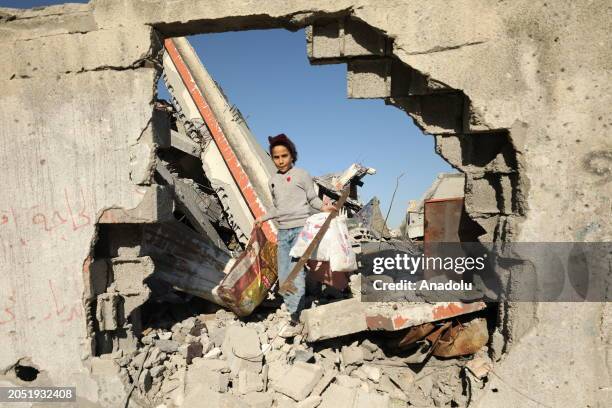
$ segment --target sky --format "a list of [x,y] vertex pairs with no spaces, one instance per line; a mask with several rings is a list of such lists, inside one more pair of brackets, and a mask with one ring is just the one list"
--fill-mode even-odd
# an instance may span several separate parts
[[[376,195],[381,201],[381,208],[384,216],[389,207],[398,176],[402,174],[389,218],[390,227],[397,227],[403,220],[408,200],[419,198],[431,184],[438,173],[454,171],[442,158],[435,154],[433,137],[422,134],[406,113],[377,99],[347,99],[346,64],[322,65],[310,66],[306,53],[306,42],[303,30],[295,32],[279,29],[205,34],[188,38],[211,75],[223,89],[230,102],[239,108],[256,138],[267,149],[267,136],[285,133],[295,142],[299,155],[298,165],[314,176],[343,171],[354,162],[375,168],[377,174],[363,178],[364,186],[359,190],[361,201],[366,202]],[[62,3],[50,0],[36,1],[32,0],[12,1],[0,0],[0,5],[7,7],[30,7]],[[168,100],[167,92],[162,84],[159,90],[159,96]]]

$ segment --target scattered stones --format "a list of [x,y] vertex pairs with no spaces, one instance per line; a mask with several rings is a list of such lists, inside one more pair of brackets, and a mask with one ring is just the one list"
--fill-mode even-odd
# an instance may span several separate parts
[[366,377],[376,383],[380,382],[381,374],[381,370],[380,368],[369,365],[364,365],[358,369],[365,373]]
[[[167,356],[166,353],[162,352],[160,348],[156,347],[151,347],[149,354],[145,362],[144,363],[144,367],[146,368],[150,368],[157,365],[161,364],[163,360],[165,360]],[[144,353],[142,355],[144,358]]]
[[153,378],[157,378],[161,376],[166,369],[167,368],[163,365],[158,365],[154,367],[153,366],[150,370],[150,373]]
[[159,348],[162,351],[166,353],[175,353],[177,352],[180,345],[180,343],[176,341],[172,340],[164,340],[160,339],[155,341],[155,346]]
[[138,386],[145,392],[149,391],[152,385],[152,377],[150,372],[148,369],[144,369],[141,373],[141,374],[138,380]]
[[[129,382],[143,369],[136,382],[136,400],[169,407],[180,406],[241,407],[250,408],[359,408],[374,407],[405,408],[408,404],[426,406],[447,406],[452,402],[466,402],[453,394],[455,385],[461,382],[459,372],[463,367],[452,361],[432,358],[424,369],[419,370],[419,380],[415,382],[415,375],[404,362],[405,357],[387,357],[380,346],[367,339],[346,344],[345,340],[330,341],[325,348],[306,342],[302,334],[286,340],[278,335],[278,326],[288,319],[286,311],[280,310],[259,321],[244,323],[236,320],[233,314],[224,312],[213,315],[203,315],[173,324],[171,330],[145,328],[142,339],[143,349],[128,352],[120,351],[92,359],[92,374],[99,376],[115,376]],[[464,365],[467,371],[476,378],[490,368],[487,352],[481,352]],[[437,375],[441,365],[453,370],[449,378]],[[160,327],[170,327],[169,322]]]
[[342,348],[341,352],[343,364],[346,366],[351,365],[360,365],[363,363],[365,355],[364,352],[364,348],[352,345],[343,347]]
[[466,363],[466,367],[476,378],[480,380],[487,376],[492,368],[492,363],[489,357],[477,357],[471,360]]
[[185,354],[187,364],[191,364],[194,358],[201,357],[202,357],[203,347],[202,343],[201,344],[199,341],[195,342],[189,343],[186,349],[186,356]]
[[173,332],[161,332],[157,334],[157,337],[162,340],[170,340],[172,337]]
[[222,352],[221,348],[217,347],[215,347],[213,348],[203,356],[203,358],[208,359],[215,359],[221,356]]

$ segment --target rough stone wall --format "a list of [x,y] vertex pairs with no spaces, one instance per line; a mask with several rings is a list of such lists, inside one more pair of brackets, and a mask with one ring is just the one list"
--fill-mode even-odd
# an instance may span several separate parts
[[[610,241],[612,234],[609,224],[612,151],[609,135],[610,61],[605,1],[576,2],[400,1],[349,0],[235,1],[94,0],[90,5],[68,5],[28,11],[0,10],[0,33],[6,44],[1,51],[0,168],[4,187],[0,200],[0,369],[6,370],[23,358],[29,358],[49,382],[59,385],[76,384],[83,399],[98,402],[98,384],[88,373],[88,362],[92,352],[85,306],[88,295],[87,266],[97,220],[110,222],[104,210],[138,208],[140,222],[154,222],[162,217],[154,194],[146,194],[150,180],[154,134],[151,105],[157,72],[153,61],[160,46],[155,35],[180,35],[241,29],[281,27],[294,29],[351,15],[393,40],[393,55],[411,68],[446,88],[460,92],[462,104],[428,108],[424,100],[387,100],[407,111],[424,131],[436,135],[438,153],[467,173],[466,198],[469,213],[487,229],[487,239],[522,241]],[[502,406],[511,397],[525,405],[532,404],[511,389],[517,388],[549,406],[595,405],[604,401],[612,363],[600,356],[610,355],[606,304],[502,304],[496,351],[507,351],[498,367],[500,392],[486,394],[481,406]]]

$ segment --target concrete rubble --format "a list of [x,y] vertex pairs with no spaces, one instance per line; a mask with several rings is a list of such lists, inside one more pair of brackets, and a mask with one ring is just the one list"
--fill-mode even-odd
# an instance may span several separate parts
[[[320,343],[307,342],[303,335],[285,339],[278,335],[279,331],[288,321],[288,315],[283,306],[280,310],[264,308],[245,321],[224,310],[189,317],[166,328],[145,328],[146,334],[141,340],[150,346],[127,352],[115,353],[96,358],[94,371],[99,375],[115,375],[130,383],[142,365],[144,367],[132,396],[132,403],[146,406],[189,407],[205,398],[210,407],[235,406],[270,408],[275,406],[308,407],[407,407],[411,405],[428,404],[435,401],[462,406],[468,401],[461,384],[465,377],[462,372],[469,370],[475,381],[481,381],[486,375],[486,348],[481,350],[476,358],[464,360],[439,360],[434,356],[425,364],[409,365],[404,363],[405,357],[391,346],[388,336],[379,334],[371,336],[356,335],[337,338]],[[208,327],[214,327],[225,334],[219,354],[202,354],[213,344]],[[196,353],[188,357],[182,350],[198,344]],[[300,360],[299,355],[310,355],[307,361]]]

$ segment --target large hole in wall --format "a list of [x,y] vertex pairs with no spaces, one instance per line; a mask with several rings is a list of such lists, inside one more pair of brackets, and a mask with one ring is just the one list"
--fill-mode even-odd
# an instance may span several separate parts
[[[516,198],[518,188],[515,152],[505,129],[488,129],[471,110],[469,99],[462,93],[405,65],[393,55],[391,41],[372,28],[360,22],[342,17],[315,23],[304,32],[285,33],[287,43],[304,34],[307,38],[309,62],[323,66],[301,68],[301,76],[292,77],[284,71],[291,71],[289,59],[299,57],[304,62],[303,45],[265,67],[254,67],[260,48],[239,49],[240,36],[248,33],[218,34],[233,36],[226,47],[210,48],[200,56],[212,75],[242,111],[232,107],[235,118],[249,123],[260,144],[266,146],[266,136],[284,132],[295,139],[301,156],[298,164],[316,175],[340,171],[355,161],[378,169],[378,174],[363,180],[364,186],[357,194],[357,184],[352,195],[355,200],[380,196],[383,216],[391,204],[396,178],[404,172],[403,187],[398,188],[387,230],[397,229],[405,219],[407,199],[419,198],[440,171],[450,171],[449,167],[432,154],[434,149],[455,169],[465,173],[467,194],[458,239],[465,241],[506,239],[499,227],[501,219],[522,214]],[[214,319],[231,320],[220,308],[196,293],[180,290],[163,278],[184,267],[185,257],[197,260],[196,252],[212,243],[231,255],[241,252],[248,238],[233,215],[223,187],[212,183],[200,154],[212,140],[207,124],[180,115],[185,111],[162,89],[154,109],[181,142],[160,143],[157,155],[165,170],[156,172],[152,183],[186,193],[204,215],[205,220],[193,217],[192,211],[179,204],[172,207],[172,227],[120,222],[100,224],[90,274],[92,297],[88,304],[95,356],[122,353],[129,382],[138,382],[135,358],[156,334],[172,332],[172,338],[186,340],[207,331],[213,346],[218,347],[220,337],[206,321]],[[385,345],[401,334],[387,335],[378,333],[373,336],[362,334],[315,344],[314,352],[335,349],[369,338],[390,358],[406,353]],[[328,71],[327,91],[336,92],[333,104],[321,96],[321,92],[290,86]],[[250,324],[273,321],[278,298],[247,319]],[[141,393],[163,402],[163,385],[160,379],[143,382]],[[476,316],[486,318],[489,332],[497,329],[499,314],[494,304]],[[304,118],[301,107],[307,104],[321,104],[317,115]],[[183,351],[187,360],[211,351],[190,346]],[[440,369],[419,363],[413,367],[416,372],[427,376]],[[416,128],[399,110],[383,109],[380,100],[399,108],[413,117]],[[448,387],[460,389],[464,399],[465,388],[460,379]],[[350,107],[360,111],[359,120],[345,113]],[[210,34],[191,39],[193,44],[205,43]],[[451,407],[466,401],[454,397],[447,401]],[[276,51],[275,45],[261,36],[267,47]],[[191,244],[188,255],[177,252]],[[345,101],[347,81],[349,97],[357,100]],[[258,105],[266,106],[267,114],[257,109]],[[324,303],[339,295],[330,293]],[[423,138],[421,130],[435,136]],[[281,88],[275,94],[270,88]]]

